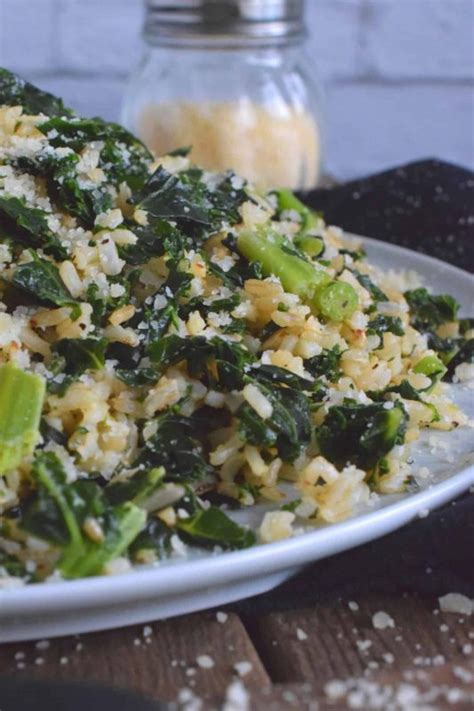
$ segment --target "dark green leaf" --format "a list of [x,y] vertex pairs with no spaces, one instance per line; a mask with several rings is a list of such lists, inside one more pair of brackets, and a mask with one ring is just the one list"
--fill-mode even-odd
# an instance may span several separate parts
[[438,295],[432,295],[424,288],[418,288],[418,289],[407,291],[404,295],[410,307],[410,321],[415,328],[421,331],[434,331],[438,327],[444,323],[456,320],[459,305],[454,298],[446,294]]
[[382,337],[384,332],[390,332],[398,336],[403,336],[405,332],[404,331],[402,322],[399,317],[395,317],[378,314],[368,323],[368,332]]
[[213,468],[205,461],[205,454],[203,445],[197,436],[197,426],[193,420],[173,413],[167,412],[156,419],[156,433],[146,442],[145,447],[138,459],[137,464],[142,464],[147,467],[164,466],[168,479],[182,481],[200,481],[210,477],[214,478]]
[[187,518],[178,518],[177,525],[178,529],[193,539],[205,544],[219,545],[224,548],[238,549],[247,548],[255,543],[255,535],[252,531],[237,524],[231,519],[219,508],[212,506],[205,509],[200,509]]
[[30,253],[33,258],[30,262],[17,266],[14,272],[13,279],[13,284],[17,287],[22,289],[41,302],[58,306],[73,306],[78,303],[71,295],[65,286],[60,276],[58,268],[51,262],[38,256],[37,253],[31,250]]
[[325,376],[328,382],[337,382],[341,374],[339,366],[341,355],[340,347],[337,345],[332,348],[323,350],[321,354],[305,360],[304,364],[307,371],[316,378]]
[[8,106],[23,105],[25,113],[36,115],[42,113],[48,116],[59,116],[72,115],[72,111],[64,106],[62,100],[46,92],[42,91],[33,85],[25,81],[16,75],[3,68],[0,68],[0,105],[10,105]]
[[59,259],[67,258],[67,252],[58,239],[49,229],[47,219],[47,213],[40,209],[27,206],[24,199],[6,196],[0,196],[0,220],[2,224],[2,231],[14,241],[24,246],[40,247],[47,253]]
[[397,401],[390,410],[386,408],[386,403],[363,405],[354,403],[331,407],[323,423],[317,432],[317,440],[322,453],[330,461],[342,466],[349,462],[365,469],[370,469],[397,444],[403,444],[408,418],[401,402]]
[[69,375],[79,375],[88,370],[95,370],[103,368],[105,361],[105,352],[107,344],[106,339],[100,338],[88,338],[84,339],[63,339],[57,342],[55,346],[55,351],[64,359],[65,365],[65,372]]

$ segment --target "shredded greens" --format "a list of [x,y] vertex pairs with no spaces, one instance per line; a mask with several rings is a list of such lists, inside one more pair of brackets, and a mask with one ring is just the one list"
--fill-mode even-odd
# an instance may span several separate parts
[[[443,380],[455,380],[474,359],[473,319],[459,319],[456,299],[420,288],[390,297],[394,289],[364,260],[365,254],[285,188],[265,195],[230,171],[218,175],[193,166],[184,147],[159,160],[122,126],[96,118],[81,118],[58,99],[0,68],[0,575],[27,582],[44,580],[54,573],[68,579],[114,572],[119,564],[151,564],[195,546],[221,550],[244,549],[259,540],[276,540],[289,532],[265,518],[258,533],[234,521],[233,508],[267,502],[287,521],[291,514],[307,523],[339,520],[352,512],[352,504],[395,477],[399,491],[417,487],[406,462],[409,442],[422,426],[450,428],[462,424],[462,415],[439,397]],[[284,492],[287,486],[293,486],[290,504]]]

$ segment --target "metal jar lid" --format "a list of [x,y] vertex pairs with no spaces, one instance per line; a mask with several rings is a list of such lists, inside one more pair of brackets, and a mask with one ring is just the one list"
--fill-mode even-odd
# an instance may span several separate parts
[[145,0],[146,10],[144,37],[151,44],[174,44],[185,43],[197,44],[208,41],[225,46],[253,44],[276,45],[300,40],[305,36],[304,13],[304,0],[174,0]]

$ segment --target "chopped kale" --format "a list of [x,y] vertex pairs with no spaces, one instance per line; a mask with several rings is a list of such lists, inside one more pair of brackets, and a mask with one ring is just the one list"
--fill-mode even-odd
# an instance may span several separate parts
[[133,189],[141,189],[148,178],[148,169],[153,159],[150,153],[143,143],[118,124],[107,122],[100,118],[61,118],[52,118],[38,126],[39,130],[49,137],[50,144],[57,148],[62,147],[70,148],[76,153],[80,153],[87,144],[94,141],[100,141],[103,145],[100,151],[99,168],[103,169],[109,182],[117,186],[124,181]]
[[[53,452],[42,452],[36,456],[32,470],[32,475],[38,488],[26,507],[21,522],[21,527],[37,537],[49,542],[59,549],[60,553],[59,569],[65,578],[83,577],[100,573],[106,563],[124,552],[142,529],[146,519],[146,513],[132,503],[128,502],[113,506],[108,503],[101,488],[93,481],[81,479],[68,485],[65,472],[58,457]],[[87,521],[94,521],[99,533],[94,537],[88,537],[87,532]]]
[[373,281],[368,275],[355,272],[354,271],[354,275],[362,286],[368,291],[372,298],[374,302],[384,302],[388,301],[388,297],[386,295]]
[[403,444],[408,418],[401,402],[396,402],[391,409],[386,409],[385,404],[380,403],[365,405],[348,402],[344,405],[331,407],[323,423],[317,431],[317,441],[322,453],[325,457],[339,466],[343,466],[349,462],[363,468],[372,469],[396,444]]
[[[244,191],[232,189],[232,175],[223,176],[221,181],[211,188],[206,186],[201,179],[203,174],[201,170],[193,168],[175,175],[168,173],[161,165],[150,178],[142,190],[134,196],[134,201],[140,209],[144,209],[152,220],[166,219],[176,221],[187,234],[200,237],[203,229],[211,231],[217,229],[225,222],[237,222],[239,218],[238,207],[248,198]],[[191,229],[198,227],[197,233]]]
[[188,371],[192,377],[203,378],[208,385],[216,389],[225,391],[237,389],[242,385],[245,367],[254,359],[247,349],[238,343],[231,343],[219,337],[208,339],[202,336],[187,337],[183,338],[175,334],[153,340],[148,349],[148,354],[152,362],[156,364],[156,368],[163,372],[170,366],[183,361],[187,362]]
[[45,179],[50,197],[62,210],[78,218],[83,225],[88,228],[93,228],[96,216],[112,207],[113,203],[112,196],[106,184],[98,185],[94,183],[81,181],[77,170],[80,156],[72,152],[60,156],[51,152],[46,152],[33,158],[19,158],[16,162],[17,167],[24,171]]
[[55,352],[64,359],[64,372],[69,375],[79,375],[87,370],[95,370],[103,368],[105,361],[105,353],[107,345],[106,339],[102,338],[86,338],[84,339],[63,339],[58,342],[55,347]]
[[141,387],[155,382],[159,379],[160,374],[156,369],[149,367],[144,367],[140,368],[127,370],[121,369],[117,369],[115,372],[116,377],[127,385],[133,387]]
[[147,510],[153,510],[152,501],[152,497],[158,489],[162,487],[165,474],[163,467],[159,467],[146,470],[140,470],[130,477],[125,479],[117,479],[113,481],[105,487],[104,492],[108,500],[114,505],[130,501],[138,506]]
[[187,244],[187,238],[181,231],[174,227],[163,219],[150,220],[150,224],[144,227],[133,224],[127,225],[131,228],[138,239],[136,244],[120,248],[121,257],[131,264],[136,265],[144,263],[154,256],[161,256],[166,253],[170,255],[176,260],[180,259]]
[[77,302],[66,288],[60,276],[58,268],[51,262],[38,256],[38,254],[34,251],[30,249],[31,261],[16,267],[13,277],[13,284],[17,287],[28,293],[35,299],[41,302],[58,306],[76,306]]
[[237,549],[246,548],[254,544],[256,540],[255,535],[252,531],[237,524],[220,509],[214,506],[206,508],[199,508],[187,518],[178,518],[177,527],[185,535],[185,539],[198,542],[205,545],[218,545],[224,548]]
[[141,555],[146,552],[151,552],[155,554],[157,558],[162,559],[169,557],[172,551],[171,538],[175,533],[174,529],[170,528],[159,519],[154,517],[148,519],[144,529],[140,532],[130,546],[129,553],[133,560],[140,563],[142,560]]
[[74,113],[63,105],[63,101],[59,98],[41,90],[5,69],[0,67],[0,105],[7,105],[12,106],[23,105],[25,113],[36,115],[41,113],[50,116],[70,116]]
[[328,382],[337,382],[341,374],[339,366],[340,360],[342,354],[339,346],[337,345],[332,348],[323,350],[321,354],[312,357],[304,361],[305,368],[310,374],[316,378],[325,376]]
[[170,411],[159,416],[156,420],[156,432],[145,442],[145,446],[136,463],[149,467],[156,467],[163,466],[166,471],[166,479],[180,481],[201,481],[214,476],[212,467],[205,460],[204,446],[197,436],[197,425],[192,419],[181,416]]
[[34,208],[26,205],[25,199],[1,195],[0,200],[0,219],[2,223],[1,229],[4,234],[23,247],[40,247],[48,254],[58,259],[63,259],[67,258],[67,252],[58,239],[49,228],[47,220],[48,213],[38,208]]
[[[273,409],[271,416],[263,420],[248,403],[244,403],[237,412],[237,416],[240,420],[239,431],[242,438],[253,445],[276,446],[282,459],[292,462],[309,443],[311,436],[311,413],[310,402],[303,392],[290,387],[265,384],[262,380],[253,382],[265,397],[270,401]],[[254,378],[246,377],[247,382],[252,382]]]
[[448,368],[447,375],[451,380],[455,372],[457,366],[463,363],[474,363],[474,339],[470,339],[465,341],[456,354],[448,363]]
[[437,295],[432,295],[424,288],[419,288],[405,292],[404,295],[410,307],[410,320],[412,325],[421,332],[434,331],[442,324],[456,320],[459,305],[454,298],[447,294]]
[[377,335],[382,337],[384,333],[389,332],[402,337],[405,333],[401,319],[399,317],[395,317],[378,314],[368,323],[368,333]]
[[[32,582],[34,577],[32,574],[27,571],[23,563],[14,556],[0,549],[0,573],[4,572],[9,576],[21,578],[26,582]],[[1,527],[0,532],[1,534]]]

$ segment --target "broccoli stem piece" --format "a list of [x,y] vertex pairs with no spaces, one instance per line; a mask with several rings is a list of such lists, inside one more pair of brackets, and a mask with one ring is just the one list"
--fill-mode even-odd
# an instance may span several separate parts
[[420,360],[413,368],[413,372],[425,375],[431,379],[432,385],[426,390],[431,391],[436,383],[440,381],[447,372],[447,368],[437,355],[427,355]]
[[350,316],[356,309],[358,305],[358,298],[354,289],[350,284],[340,281],[334,281],[316,293],[313,299],[314,304],[317,310],[329,320],[337,321],[341,321]]
[[146,520],[146,512],[129,501],[114,508],[115,521],[113,530],[103,543],[98,545],[90,541],[80,541],[74,540],[65,548],[59,565],[62,575],[66,578],[73,578],[84,577],[100,573],[106,563],[120,556],[129,546],[144,527]]
[[323,240],[319,237],[313,235],[303,234],[297,234],[294,239],[294,243],[299,249],[312,258],[316,258],[321,255],[324,250],[324,244]]
[[286,291],[296,294],[311,307],[315,313],[320,313],[330,320],[339,321],[351,315],[358,306],[358,297],[353,287],[343,282],[332,281],[328,274],[295,254],[291,253],[291,249],[285,249],[285,240],[279,235],[274,235],[270,232],[255,232],[248,230],[243,230],[239,235],[237,241],[237,249],[249,262],[260,262],[264,276],[276,275],[280,280]]
[[292,210],[296,212],[300,215],[302,224],[301,231],[305,231],[313,228],[317,226],[321,218],[317,213],[311,210],[306,206],[288,189],[281,189],[274,192],[277,198],[279,211]]
[[45,392],[45,380],[40,376],[24,372],[11,361],[4,365],[0,366],[0,475],[19,466],[24,458],[33,452],[39,436],[39,426]]
[[306,206],[289,190],[282,189],[274,192],[277,198],[279,211],[290,210],[295,211],[301,217],[301,227],[299,233],[295,236],[294,243],[296,246],[311,257],[318,257],[324,250],[324,243],[322,239],[316,236],[307,234],[308,231],[318,226],[321,219],[317,213],[311,210]]

